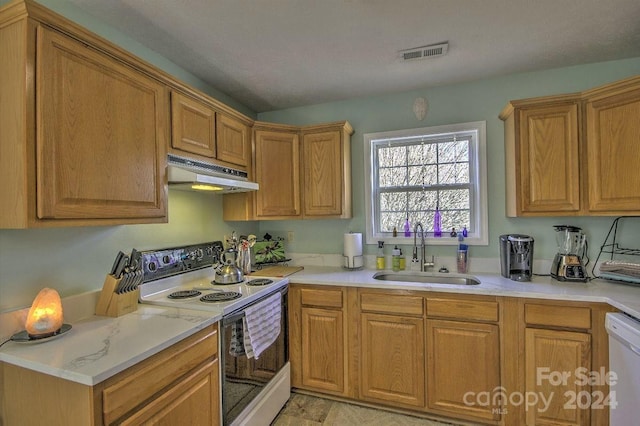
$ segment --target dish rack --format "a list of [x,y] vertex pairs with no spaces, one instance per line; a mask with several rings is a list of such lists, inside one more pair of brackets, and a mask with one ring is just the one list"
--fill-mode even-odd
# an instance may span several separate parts
[[[630,248],[621,246],[619,230],[620,225],[626,221],[640,220],[640,216],[622,216],[616,218],[613,222],[592,268],[592,275],[596,278],[600,278],[627,284],[631,284],[640,285],[640,248]],[[603,261],[600,265],[600,274],[596,275],[596,266],[598,266],[598,262],[603,255],[609,255],[609,260]]]

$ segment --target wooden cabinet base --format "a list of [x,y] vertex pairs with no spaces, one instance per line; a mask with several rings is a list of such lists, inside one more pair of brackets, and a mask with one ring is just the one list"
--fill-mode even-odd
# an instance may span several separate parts
[[29,425],[46,424],[52,426],[99,426],[117,424],[129,425],[147,423],[163,425],[186,424],[197,426],[220,425],[219,371],[217,325],[212,325],[155,355],[94,386],[85,385],[6,363],[0,363],[0,425]]
[[[290,331],[292,382],[294,388],[335,398],[347,398],[360,404],[423,416],[439,416],[443,421],[505,426],[538,425],[582,425],[607,426],[609,410],[584,408],[566,409],[563,392],[588,392],[606,395],[610,392],[607,385],[580,386],[552,387],[538,384],[538,370],[575,372],[579,368],[595,371],[608,370],[608,342],[604,325],[605,313],[614,309],[604,304],[398,290],[294,284],[290,288]],[[537,411],[541,406],[527,407],[526,393],[555,397],[545,412]]]

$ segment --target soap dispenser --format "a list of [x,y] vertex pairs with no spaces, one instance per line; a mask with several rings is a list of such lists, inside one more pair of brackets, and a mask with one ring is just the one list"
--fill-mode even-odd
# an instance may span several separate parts
[[376,260],[376,269],[380,270],[384,270],[386,266],[385,264],[384,247],[384,241],[378,241],[378,250]]

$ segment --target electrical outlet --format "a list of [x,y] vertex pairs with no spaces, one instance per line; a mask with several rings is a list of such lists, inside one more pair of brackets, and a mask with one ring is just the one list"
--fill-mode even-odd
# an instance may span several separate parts
[[294,241],[294,232],[292,231],[288,231],[287,234],[287,242],[291,243],[292,242]]

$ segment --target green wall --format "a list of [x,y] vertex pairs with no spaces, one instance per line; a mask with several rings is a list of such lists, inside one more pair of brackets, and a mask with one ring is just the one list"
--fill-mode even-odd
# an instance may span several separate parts
[[[308,253],[341,253],[343,232],[365,232],[364,168],[363,134],[402,129],[487,120],[487,154],[490,246],[472,246],[470,256],[496,258],[499,252],[498,236],[505,233],[523,233],[535,237],[535,259],[551,259],[556,252],[555,237],[552,224],[571,224],[582,227],[588,235],[591,257],[596,258],[613,218],[545,218],[541,219],[507,218],[504,212],[505,199],[504,182],[505,170],[503,122],[497,117],[509,100],[579,91],[634,75],[640,74],[640,58],[615,61],[497,77],[460,84],[322,104],[257,114],[259,120],[301,125],[342,120],[348,120],[355,129],[352,139],[353,220],[296,221],[260,222],[260,233],[269,232],[275,235],[285,235],[287,231],[295,232],[295,241],[287,245],[290,251]],[[411,110],[416,97],[426,97],[430,106],[426,120],[418,121]],[[430,253],[453,256],[452,248],[445,246],[429,247]],[[635,236],[635,244],[640,248],[640,225],[626,229],[626,235]],[[376,246],[370,245],[365,248],[366,253],[373,254]]]
[[41,288],[46,287],[55,288],[63,297],[101,288],[118,250],[129,253],[133,247],[140,250],[157,249],[201,242],[220,240],[234,230],[244,234],[258,232],[255,222],[238,223],[233,226],[222,221],[222,205],[221,196],[169,189],[169,223],[163,224],[129,225],[97,227],[81,227],[25,230],[0,230],[0,312],[28,306]]
[[[352,138],[354,219],[349,220],[222,222],[222,202],[220,197],[173,190],[169,190],[169,224],[22,230],[0,230],[0,312],[28,306],[41,288],[47,286],[57,289],[63,297],[100,288],[118,250],[128,251],[134,247],[141,250],[220,239],[232,230],[262,236],[265,232],[285,236],[287,231],[295,232],[294,242],[288,244],[289,251],[300,253],[342,253],[342,234],[350,230],[364,232],[363,133],[470,121],[487,120],[489,176],[489,219],[491,245],[487,247],[472,247],[471,256],[498,257],[497,236],[508,231],[532,234],[536,239],[536,258],[550,258],[556,249],[551,225],[561,223],[571,223],[585,228],[592,242],[591,251],[594,257],[610,225],[612,218],[589,218],[507,219],[504,215],[504,162],[502,125],[497,116],[508,100],[580,90],[640,73],[640,58],[627,60],[602,63],[502,77],[456,85],[344,101],[260,114],[257,119],[301,125],[348,119],[356,131]],[[202,82],[182,68],[62,0],[41,0],[42,4],[112,41],[189,84],[195,86],[253,118],[256,114]],[[412,111],[413,100],[420,95],[429,99],[429,114],[423,122],[416,121]],[[640,245],[640,227],[628,227],[624,231]],[[446,247],[435,247],[432,252],[449,254]],[[367,253],[374,253],[373,247],[367,247]]]

